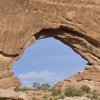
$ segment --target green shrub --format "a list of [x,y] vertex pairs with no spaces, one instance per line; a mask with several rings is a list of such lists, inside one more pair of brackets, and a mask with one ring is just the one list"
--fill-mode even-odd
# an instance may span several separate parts
[[53,98],[50,98],[50,100],[53,100]]
[[51,89],[51,85],[50,87],[49,83],[39,84],[41,83],[35,82],[34,82],[32,87],[35,89],[44,90],[50,90]]
[[37,100],[34,96],[32,99],[33,100]]
[[52,89],[51,93],[52,93],[53,96],[56,96],[61,95],[62,92],[61,89],[54,89],[56,88]]
[[87,93],[86,97],[92,99],[92,95],[88,94]]
[[100,94],[96,93],[98,92],[93,91],[91,94],[93,99],[100,100]]
[[35,89],[39,89],[38,88],[40,85],[40,83],[36,82],[34,82],[32,87]]
[[58,98],[54,98],[54,100],[58,100]]
[[65,91],[65,95],[71,97],[78,96],[82,96],[83,94],[82,90],[80,89],[78,89],[73,86],[70,86],[66,88]]
[[64,99],[64,95],[60,95],[59,98],[60,99]]
[[41,89],[44,90],[48,90],[52,87],[47,83],[45,83],[41,85]]
[[93,92],[93,96],[91,96],[95,99],[98,99],[98,94],[94,93]]
[[18,92],[19,91],[24,91],[22,92],[27,91],[27,88],[25,87],[21,88],[18,86],[17,85],[14,89],[14,91]]
[[99,94],[95,91],[92,92],[86,95],[86,97],[90,98],[92,100],[100,100],[100,94]]
[[18,86],[17,85],[14,89],[14,91],[19,92],[17,91],[22,91],[20,87]]
[[91,90],[89,86],[85,85],[84,84],[81,88],[82,91],[86,93],[90,93],[90,89]]
[[27,91],[27,89],[28,88],[24,87],[20,90],[25,91]]
[[83,94],[82,90],[80,89],[76,89],[75,96],[82,96]]
[[45,95],[43,96],[44,100],[47,100],[48,99],[48,95]]
[[61,99],[64,99],[64,95],[61,95]]

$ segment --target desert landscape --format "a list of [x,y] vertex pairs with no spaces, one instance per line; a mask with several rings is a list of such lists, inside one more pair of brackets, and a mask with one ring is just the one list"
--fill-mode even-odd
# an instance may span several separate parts
[[[0,100],[100,100],[100,0],[0,0]],[[88,62],[85,66],[84,65],[85,70],[79,72],[75,75],[70,77],[68,77],[62,81],[61,81],[54,85],[54,87],[49,89],[50,88],[42,89],[40,88],[34,89],[27,87],[23,86],[17,77],[14,76],[14,72],[12,72],[12,67],[15,61],[16,61],[21,58],[24,53],[25,49],[35,43],[38,39],[49,38],[47,37],[52,37],[60,41],[66,45],[70,47],[78,54]],[[68,92],[71,91],[70,93]]]

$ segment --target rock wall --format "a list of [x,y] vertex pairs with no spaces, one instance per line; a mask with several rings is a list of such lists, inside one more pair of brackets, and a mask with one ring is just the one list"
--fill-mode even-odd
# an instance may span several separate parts
[[[88,65],[96,65],[100,66],[100,1],[98,0],[85,0],[87,1],[79,0],[80,1],[74,0],[0,0],[0,71],[0,75],[3,79],[1,80],[6,80],[10,78],[14,78],[12,74],[12,64],[21,57],[25,49],[26,48],[32,44],[36,42],[37,39],[45,38],[50,37],[54,37],[54,38],[59,40],[65,44],[71,47],[75,52],[79,54],[85,59],[88,61]],[[13,84],[15,79],[11,79]],[[0,79],[0,86],[2,86],[1,82],[2,82]],[[22,84],[18,82],[18,85]],[[8,83],[6,84],[9,84],[9,80]],[[7,74],[4,73],[9,73]]]

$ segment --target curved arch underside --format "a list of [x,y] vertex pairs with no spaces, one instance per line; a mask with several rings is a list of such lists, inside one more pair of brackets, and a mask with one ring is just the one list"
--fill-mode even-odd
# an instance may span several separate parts
[[[66,2],[63,0],[42,0],[44,1],[38,0],[0,0],[0,70],[2,74],[0,76],[1,80],[3,78],[7,78],[8,76],[9,81],[13,79],[11,78],[13,74],[11,71],[13,62],[20,58],[24,51],[26,47],[27,47],[36,42],[37,39],[45,38],[50,37],[54,37],[54,38],[59,40],[65,44],[69,46],[76,52],[82,56],[82,57],[88,61],[88,65],[93,66],[91,65],[100,66],[100,4],[99,0],[95,1],[94,0],[90,2],[87,0],[87,2],[83,2],[83,0],[79,0],[79,2],[74,1],[72,0],[68,1],[68,0]],[[17,77],[16,79],[15,83],[17,81]]]
[[[50,37],[52,37],[59,40],[65,44],[71,47],[75,52],[79,54],[90,63],[87,64],[91,65],[95,63],[96,65],[98,61],[99,63],[100,58],[99,54],[98,56],[99,52],[99,50],[96,50],[99,48],[92,49],[94,44],[95,47],[95,42],[91,41],[87,38],[87,40],[85,36],[80,34],[80,33],[75,30],[71,29],[67,29],[66,27],[61,27],[63,28],[55,29],[45,29],[34,35],[37,41],[37,39],[40,39]],[[95,50],[98,51],[98,54],[96,51],[96,55],[94,54]]]

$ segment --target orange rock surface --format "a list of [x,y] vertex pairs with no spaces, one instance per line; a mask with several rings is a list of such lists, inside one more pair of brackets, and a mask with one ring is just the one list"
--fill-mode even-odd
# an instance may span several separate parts
[[[7,85],[6,85],[2,87],[11,86],[12,86],[8,84],[13,84],[13,87],[15,83],[18,79],[12,76],[12,67],[13,63],[21,57],[25,49],[26,48],[32,44],[36,42],[36,40],[43,38],[52,37],[59,40],[65,44],[71,47],[74,51],[80,55],[85,59],[88,61],[88,65],[92,66],[92,65],[100,67],[100,0],[49,0],[0,0],[0,78],[4,78],[0,80],[0,85],[3,80],[5,80]],[[91,79],[91,77],[90,76],[85,74],[84,78]],[[17,85],[20,85],[20,82],[16,82]],[[92,77],[98,77],[93,74],[94,76]],[[82,80],[82,78],[79,78],[79,80]],[[11,80],[12,83],[9,82]],[[8,83],[7,82],[8,79]]]

